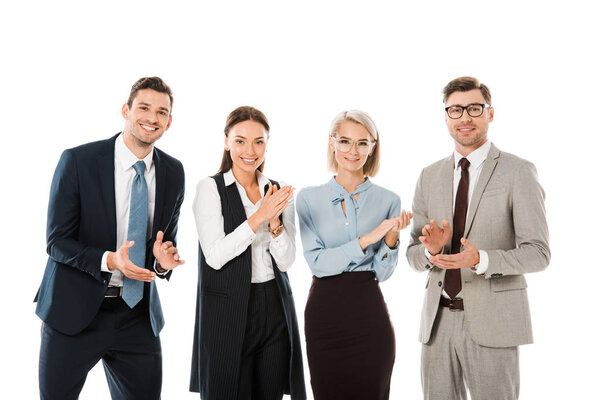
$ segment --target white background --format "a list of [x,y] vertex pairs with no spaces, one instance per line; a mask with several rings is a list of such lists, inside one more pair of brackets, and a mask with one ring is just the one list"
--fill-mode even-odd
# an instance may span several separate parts
[[[400,194],[404,208],[410,208],[417,176],[423,167],[450,154],[454,146],[443,121],[442,86],[457,76],[474,75],[490,87],[497,115],[488,135],[499,148],[535,162],[545,194],[551,237],[552,262],[547,272],[527,276],[536,344],[521,347],[521,399],[588,399],[597,395],[598,332],[595,324],[598,313],[597,267],[597,199],[591,195],[597,183],[599,69],[597,13],[588,2],[523,1],[519,2],[456,1],[386,2],[333,1],[213,2],[191,4],[150,1],[3,1],[0,19],[1,206],[2,322],[0,326],[0,397],[4,399],[36,399],[40,320],[35,316],[33,300],[45,267],[45,224],[50,181],[62,149],[109,137],[122,129],[121,105],[126,101],[131,84],[141,76],[160,75],[174,91],[173,125],[157,145],[183,162],[186,172],[186,197],[180,217],[179,250],[188,263],[178,269],[169,283],[158,282],[167,323],[161,335],[164,361],[163,400],[199,398],[188,392],[197,274],[197,242],[191,207],[197,180],[216,171],[220,163],[224,122],[228,113],[239,105],[252,105],[264,111],[272,126],[265,171],[268,177],[287,181],[300,188],[329,180],[325,159],[329,123],[337,112],[354,107],[369,112],[379,128],[382,148],[381,172],[373,181]],[[391,399],[420,399],[420,345],[416,339],[426,275],[413,272],[402,255],[394,275],[382,285],[396,333],[397,347]],[[298,244],[297,260],[290,274],[302,332],[303,312],[311,276]],[[110,396],[100,363],[89,375],[81,399],[105,399]],[[405,251],[409,231],[401,233],[401,254]]]

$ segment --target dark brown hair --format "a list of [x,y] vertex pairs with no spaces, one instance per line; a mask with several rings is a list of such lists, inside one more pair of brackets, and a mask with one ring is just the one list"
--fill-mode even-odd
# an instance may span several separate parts
[[133,101],[136,96],[138,91],[146,89],[151,89],[156,91],[160,93],[164,93],[168,95],[170,100],[170,107],[172,112],[173,98],[171,88],[159,77],[153,76],[155,77],[144,77],[139,79],[135,82],[131,88],[130,94],[127,103],[129,108],[132,108]]
[[[261,124],[265,129],[268,135],[270,128],[266,116],[258,109],[248,106],[241,106],[232,111],[227,118],[224,130],[225,137],[227,138],[232,127],[239,123],[250,120]],[[229,151],[224,150],[221,165],[218,172],[223,173],[231,169],[233,164],[231,156]],[[264,161],[257,169],[262,172],[264,167]]]
[[443,92],[443,98],[444,104],[450,96],[452,94],[455,92],[465,92],[476,89],[479,89],[484,98],[487,103],[491,105],[491,95],[488,87],[484,84],[480,83],[477,79],[473,77],[466,76],[457,78],[451,81],[444,87]]

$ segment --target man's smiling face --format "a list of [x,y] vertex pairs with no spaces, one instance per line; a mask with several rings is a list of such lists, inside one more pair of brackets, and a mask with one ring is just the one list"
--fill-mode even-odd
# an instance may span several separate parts
[[[494,109],[487,106],[482,115],[477,117],[471,117],[465,109],[462,115],[459,119],[451,119],[445,112],[445,120],[450,134],[455,141],[456,148],[462,155],[467,155],[478,148],[486,142],[489,123],[493,121],[494,115]],[[464,92],[457,91],[451,94],[446,101],[446,107],[453,106],[461,106],[465,107],[471,104],[487,104],[479,88],[468,91]]]
[[126,104],[122,107],[122,114],[126,122],[124,132],[125,135],[131,135],[136,144],[142,147],[151,145],[162,136],[162,135],[170,126],[172,119],[170,112],[171,108],[170,100],[168,94],[155,91],[151,89],[144,89],[138,91],[132,103],[131,108]]

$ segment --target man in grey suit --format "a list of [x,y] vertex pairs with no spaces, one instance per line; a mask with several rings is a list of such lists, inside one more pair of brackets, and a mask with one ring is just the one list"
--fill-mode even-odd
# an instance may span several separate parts
[[473,400],[488,400],[517,399],[519,392],[519,373],[518,346],[533,342],[528,301],[524,274],[544,270],[549,264],[550,256],[543,190],[538,181],[535,167],[532,163],[499,150],[487,138],[488,125],[495,119],[489,89],[472,76],[452,80],[443,90],[448,129],[455,142],[454,154],[425,168],[419,177],[413,202],[414,221],[407,253],[409,263],[416,271],[429,271],[421,320],[420,339],[422,343],[422,381],[424,398],[433,400],[466,399],[465,383]]

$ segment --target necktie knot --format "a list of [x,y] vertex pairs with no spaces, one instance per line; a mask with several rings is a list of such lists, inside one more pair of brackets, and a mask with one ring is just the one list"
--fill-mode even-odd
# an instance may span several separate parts
[[464,157],[459,161],[458,165],[460,166],[463,171],[468,170],[470,163],[468,159]]
[[144,161],[137,161],[133,166],[133,167],[135,170],[137,175],[139,175],[144,176],[145,166],[145,165]]

